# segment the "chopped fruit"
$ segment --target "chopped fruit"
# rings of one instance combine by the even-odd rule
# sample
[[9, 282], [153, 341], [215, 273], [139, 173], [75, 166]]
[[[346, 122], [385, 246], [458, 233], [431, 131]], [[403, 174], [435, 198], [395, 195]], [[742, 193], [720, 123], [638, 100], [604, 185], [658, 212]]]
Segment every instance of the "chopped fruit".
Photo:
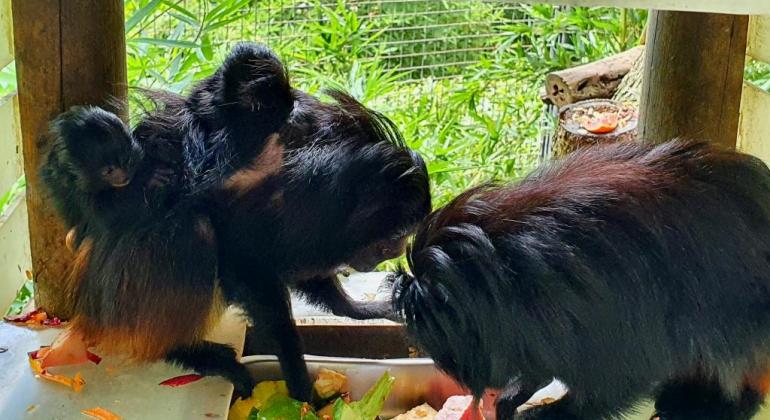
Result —
[[29, 327], [57, 327], [63, 324], [59, 317], [53, 317], [49, 318], [46, 312], [39, 308], [30, 312], [17, 316], [7, 316], [3, 318], [6, 321], [18, 324], [23, 324]]
[[346, 376], [334, 371], [328, 369], [322, 368], [319, 372], [316, 380], [314, 384], [314, 388], [318, 396], [322, 399], [327, 399], [337, 395], [342, 394], [348, 391], [348, 382]]
[[35, 351], [28, 353], [28, 360], [31, 368], [36, 376], [42, 379], [58, 383], [71, 388], [76, 392], [80, 392], [85, 385], [82, 375], [78, 373], [72, 378], [63, 375], [55, 374], [48, 372], [48, 368], [58, 366], [84, 363], [89, 360], [97, 364], [101, 361], [100, 357], [88, 351], [82, 338], [79, 334], [71, 333], [70, 331], [66, 331], [58, 336], [52, 347], [43, 347]]
[[467, 396], [453, 396], [448, 399], [447, 400], [441, 410], [436, 415], [435, 420], [483, 420], [484, 418], [481, 409], [481, 405], [477, 403], [473, 397], [469, 395]]
[[110, 411], [100, 407], [96, 407], [91, 409], [86, 410], [82, 410], [81, 413], [92, 418], [99, 420], [121, 420], [121, 417], [114, 413]]
[[203, 376], [196, 374], [188, 374], [174, 377], [166, 380], [158, 384], [164, 386], [176, 387], [188, 384], [199, 380], [203, 378]]
[[333, 419], [334, 407], [334, 403], [330, 403], [325, 406], [319, 410], [318, 409], [317, 415], [319, 419], [324, 420], [329, 420]]
[[605, 134], [614, 131], [618, 125], [618, 115], [615, 113], [606, 113], [597, 115], [592, 118], [588, 119], [581, 124], [583, 128], [592, 133], [597, 134]]
[[437, 415], [437, 411], [430, 406], [426, 403], [413, 408], [407, 412], [399, 415], [393, 418], [392, 420], [434, 420]]
[[227, 420], [244, 420], [248, 418], [252, 409], [261, 410], [268, 399], [276, 395], [289, 396], [285, 381], [263, 381], [256, 385], [250, 397], [245, 399], [238, 398], [231, 407]]
[[89, 357], [88, 349], [81, 334], [75, 333], [70, 330], [67, 330], [58, 336], [52, 345], [39, 351], [36, 358], [41, 360], [41, 367], [44, 369], [59, 366], [81, 364], [93, 359], [93, 356]]

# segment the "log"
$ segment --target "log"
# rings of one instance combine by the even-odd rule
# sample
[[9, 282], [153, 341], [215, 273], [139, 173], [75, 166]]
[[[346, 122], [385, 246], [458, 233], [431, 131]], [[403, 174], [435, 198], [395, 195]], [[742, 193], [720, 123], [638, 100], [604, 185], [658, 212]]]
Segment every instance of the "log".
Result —
[[638, 109], [639, 105], [640, 97], [642, 86], [642, 74], [644, 66], [645, 54], [644, 49], [634, 62], [631, 69], [624, 77], [612, 96], [612, 99], [621, 103], [632, 105]]
[[62, 292], [63, 279], [71, 260], [71, 253], [65, 249], [65, 230], [40, 186], [37, 174], [49, 146], [48, 123], [55, 116], [73, 105], [93, 104], [114, 110], [111, 100], [125, 101], [127, 88], [123, 0], [13, 0], [14, 39], [19, 93], [20, 120], [26, 178], [31, 252], [35, 283], [36, 302], [58, 316], [66, 317], [67, 311]]
[[622, 79], [631, 69], [635, 60], [641, 55], [644, 47], [635, 47], [622, 53], [597, 61], [576, 67], [549, 73], [546, 78], [547, 94], [550, 101], [560, 107], [583, 100], [603, 98], [610, 98], [620, 83]]
[[639, 136], [642, 141], [658, 143], [677, 137], [712, 141], [725, 147], [734, 148], [736, 144], [747, 38], [748, 16], [664, 11], [651, 11], [643, 76], [640, 110]]
[[[636, 139], [637, 119], [636, 111], [634, 107], [610, 100], [588, 100], [565, 106], [560, 110], [558, 124], [552, 148], [553, 157], [558, 159], [582, 147], [597, 144], [624, 141], [632, 141]], [[581, 117], [587, 109], [594, 109], [619, 115], [621, 121], [617, 128], [607, 133], [595, 133], [587, 131], [581, 124]]]

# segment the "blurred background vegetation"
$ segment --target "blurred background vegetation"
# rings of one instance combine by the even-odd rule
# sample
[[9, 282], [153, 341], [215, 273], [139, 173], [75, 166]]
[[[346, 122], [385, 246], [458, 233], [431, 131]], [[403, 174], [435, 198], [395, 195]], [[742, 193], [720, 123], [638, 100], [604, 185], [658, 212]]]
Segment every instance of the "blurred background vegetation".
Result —
[[289, 67], [295, 86], [313, 93], [324, 87], [343, 88], [360, 100], [391, 117], [402, 130], [409, 145], [419, 151], [428, 161], [436, 206], [470, 186], [490, 179], [507, 180], [520, 176], [537, 164], [541, 151], [540, 133], [550, 122], [540, 98], [544, 75], [551, 70], [570, 67], [620, 52], [637, 44], [647, 16], [645, 11], [596, 8], [572, 8], [544, 5], [527, 5], [506, 1], [474, 0], [438, 1], [434, 0], [228, 0], [126, 0], [129, 85], [184, 92], [195, 81], [213, 72], [235, 42], [243, 40], [262, 42], [275, 49]]

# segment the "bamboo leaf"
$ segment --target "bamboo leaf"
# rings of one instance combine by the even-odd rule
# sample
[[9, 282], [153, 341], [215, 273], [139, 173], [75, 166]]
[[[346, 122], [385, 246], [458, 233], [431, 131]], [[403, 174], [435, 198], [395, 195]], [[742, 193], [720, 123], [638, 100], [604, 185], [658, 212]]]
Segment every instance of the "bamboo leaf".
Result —
[[152, 0], [146, 5], [138, 10], [126, 21], [125, 26], [125, 32], [128, 32], [136, 26], [140, 22], [148, 16], [155, 12], [159, 5], [161, 4], [162, 0]]
[[199, 48], [199, 45], [193, 42], [180, 40], [170, 39], [147, 38], [138, 38], [132, 38], [127, 41], [133, 43], [145, 44], [177, 48]]

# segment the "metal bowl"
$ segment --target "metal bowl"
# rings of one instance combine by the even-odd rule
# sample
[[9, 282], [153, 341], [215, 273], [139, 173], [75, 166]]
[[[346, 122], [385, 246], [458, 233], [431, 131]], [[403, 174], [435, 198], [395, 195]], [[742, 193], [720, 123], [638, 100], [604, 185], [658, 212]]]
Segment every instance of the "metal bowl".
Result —
[[[315, 376], [321, 367], [337, 371], [344, 374], [348, 377], [350, 393], [353, 400], [361, 398], [383, 373], [389, 371], [396, 379], [391, 393], [379, 417], [390, 418], [426, 402], [438, 410], [449, 396], [468, 394], [450, 378], [438, 370], [431, 359], [425, 358], [393, 359], [379, 360], [314, 356], [306, 355], [305, 359], [311, 376]], [[242, 360], [257, 381], [281, 379], [280, 367], [276, 356], [246, 356]], [[485, 404], [485, 414], [487, 419], [494, 419], [491, 402]]]

